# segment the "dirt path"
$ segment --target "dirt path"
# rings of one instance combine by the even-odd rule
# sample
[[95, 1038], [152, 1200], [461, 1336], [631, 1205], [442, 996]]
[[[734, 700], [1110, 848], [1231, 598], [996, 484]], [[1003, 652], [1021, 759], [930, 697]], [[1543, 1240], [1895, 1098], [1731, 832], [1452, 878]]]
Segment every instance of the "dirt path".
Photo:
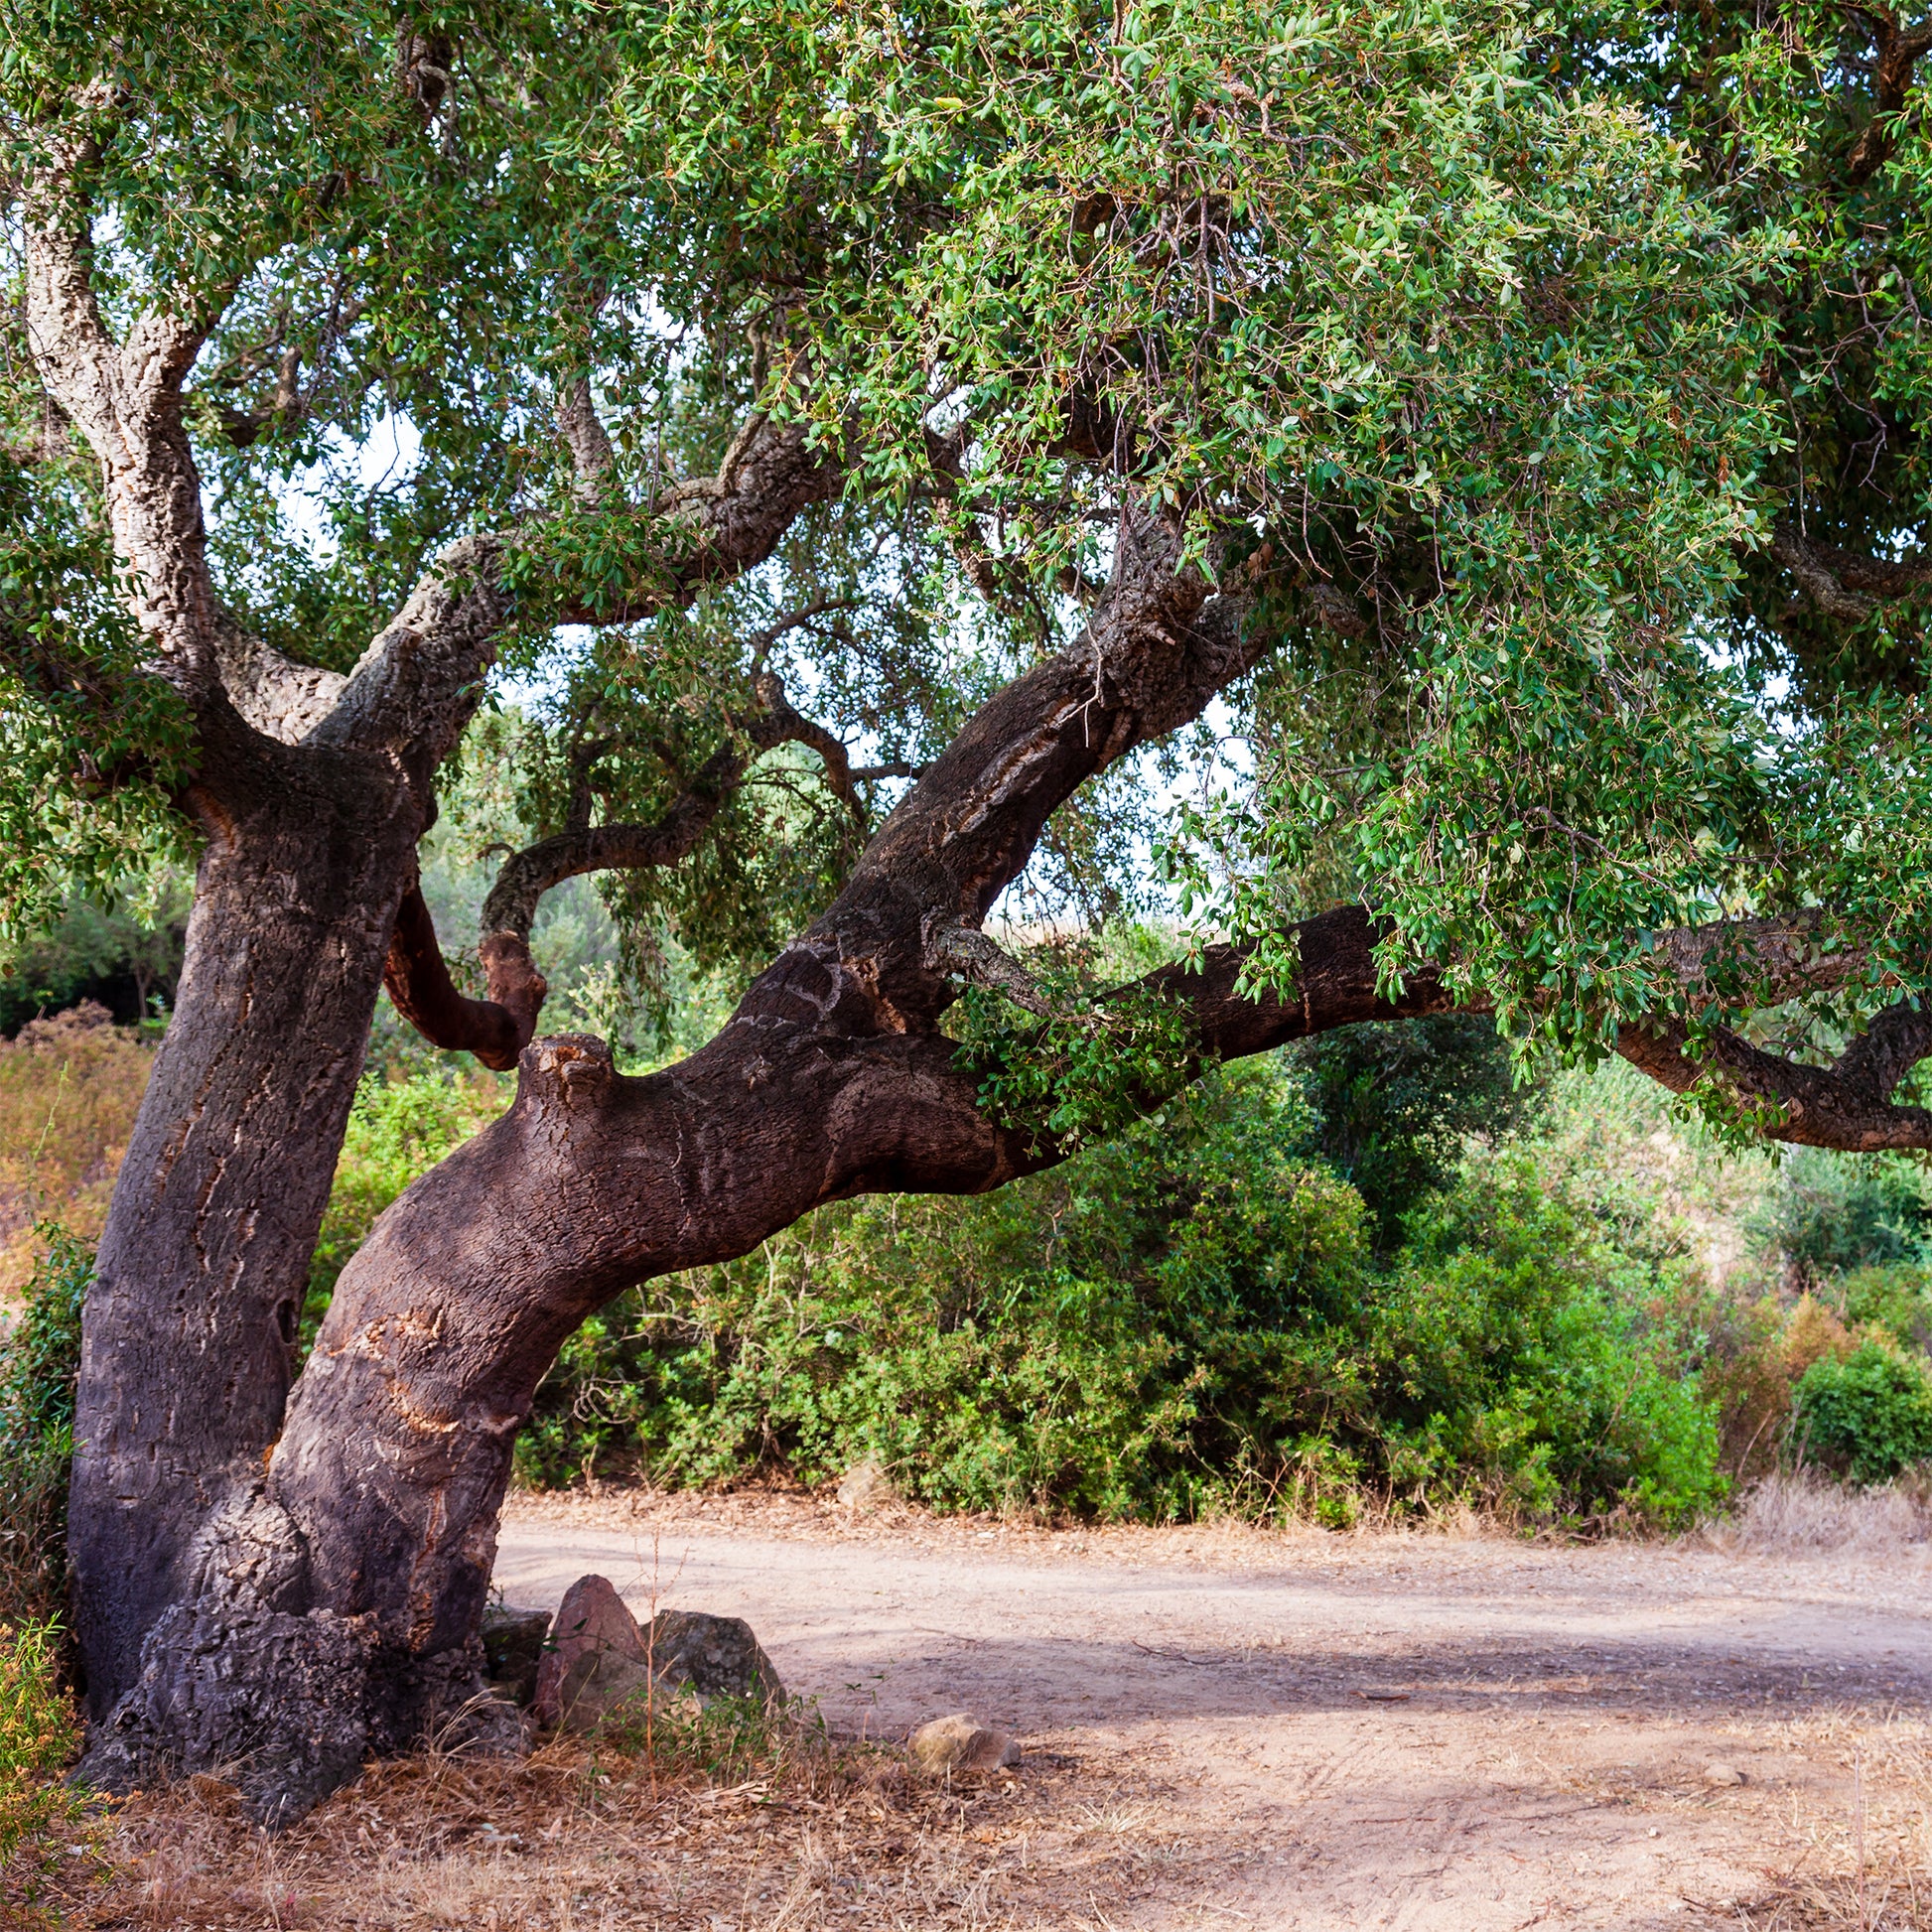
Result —
[[1068, 1869], [1067, 1921], [1142, 1927], [1295, 1927], [1297, 1932], [1764, 1923], [1732, 1909], [1793, 1878], [1842, 1868], [1863, 1811], [1870, 1887], [1922, 1850], [1926, 1704], [1932, 1681], [1926, 1588], [1932, 1558], [1921, 1545], [1881, 1558], [1751, 1555], [1653, 1544], [1549, 1549], [1481, 1539], [1288, 1537], [1239, 1529], [1046, 1533], [894, 1512], [868, 1517], [797, 1499], [520, 1499], [506, 1513], [495, 1577], [510, 1603], [551, 1606], [575, 1576], [601, 1571], [641, 1613], [664, 1604], [746, 1616], [791, 1688], [814, 1697], [835, 1728], [881, 1736], [956, 1709], [1015, 1729], [1034, 1762], [1092, 1774], [1084, 1837], [1116, 1835], [1133, 1881], [1103, 1907]]

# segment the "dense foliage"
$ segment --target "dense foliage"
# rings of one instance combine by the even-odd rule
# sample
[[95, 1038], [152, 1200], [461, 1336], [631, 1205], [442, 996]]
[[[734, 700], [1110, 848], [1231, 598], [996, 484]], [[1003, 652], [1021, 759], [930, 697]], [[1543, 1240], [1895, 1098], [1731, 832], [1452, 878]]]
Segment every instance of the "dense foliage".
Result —
[[1804, 1372], [1795, 1392], [1795, 1422], [1800, 1454], [1813, 1454], [1822, 1465], [1843, 1471], [1857, 1482], [1884, 1481], [1910, 1465], [1932, 1456], [1932, 1385], [1922, 1364], [1869, 1339], [1847, 1356], [1825, 1355]]
[[[1360, 896], [1390, 920], [1389, 969], [1436, 960], [1522, 1026], [1592, 1048], [1631, 1011], [1702, 1008], [1659, 964], [1651, 934], [1720, 913], [1811, 911], [1860, 969], [1778, 1024], [1812, 1041], [1926, 974], [1916, 535], [1923, 512], [1925, 133], [1873, 93], [1875, 18], [1803, 4], [1671, 16], [1591, 4], [1536, 13], [1494, 0], [1295, 8], [1212, 0], [891, 7], [804, 0], [733, 12], [696, 0], [537, 0], [408, 27], [357, 0], [10, 12], [0, 122], [12, 182], [84, 139], [102, 311], [117, 326], [161, 300], [209, 306], [185, 420], [207, 490], [217, 594], [248, 630], [302, 660], [341, 668], [382, 626], [436, 547], [467, 530], [506, 531], [524, 609], [500, 660], [531, 705], [490, 748], [536, 835], [582, 819], [649, 821], [742, 733], [768, 671], [877, 762], [847, 799], [794, 745], [760, 758], [684, 860], [607, 881], [632, 986], [663, 1008], [669, 936], [702, 965], [763, 957], [834, 890], [878, 814], [998, 680], [1078, 629], [1127, 494], [1169, 505], [1201, 563], [1247, 595], [1278, 648], [1230, 701], [1231, 762], [1204, 732], [1160, 754], [1194, 772], [1167, 863], [1194, 914], [1258, 942], [1257, 972], [1292, 983], [1283, 913]], [[48, 407], [20, 339], [1, 362], [0, 560], [13, 621], [0, 875], [16, 913], [181, 840], [186, 725], [111, 598], [97, 473]], [[844, 491], [805, 515], [768, 566], [636, 623], [555, 633], [558, 609], [614, 610], [684, 565], [667, 521], [755, 419], [808, 421]], [[1035, 883], [1088, 911], [1146, 893], [1146, 766], [1090, 785], [1050, 829]], [[587, 483], [557, 433], [557, 403], [583, 381], [608, 433], [608, 464]], [[1749, 1005], [1748, 963], [1715, 988]]]
[[747, 1261], [625, 1296], [571, 1341], [519, 1450], [529, 1475], [554, 1479], [600, 1464], [671, 1483], [721, 1481], [763, 1468], [818, 1482], [870, 1457], [909, 1494], [942, 1506], [1170, 1518], [1224, 1507], [1351, 1519], [1363, 1500], [1428, 1515], [1467, 1501], [1533, 1520], [1630, 1514], [1669, 1521], [1721, 1496], [1715, 1413], [1687, 1373], [1695, 1344], [1674, 1273], [1616, 1251], [1576, 1204], [1518, 1156], [1471, 1154], [1445, 1190], [1411, 1213], [1401, 1251], [1379, 1266], [1362, 1197], [1312, 1154], [1317, 1127], [1287, 1069], [1266, 1063], [1215, 1076], [1150, 1121], [1050, 1173], [974, 1202], [892, 1200], [824, 1210]]

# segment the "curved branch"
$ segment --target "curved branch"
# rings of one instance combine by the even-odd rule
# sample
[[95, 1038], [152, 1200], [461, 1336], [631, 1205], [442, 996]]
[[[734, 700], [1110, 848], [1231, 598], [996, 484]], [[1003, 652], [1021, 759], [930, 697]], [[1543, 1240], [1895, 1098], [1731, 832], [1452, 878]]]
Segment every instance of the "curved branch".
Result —
[[1767, 1137], [1781, 1142], [1853, 1152], [1932, 1150], [1932, 1110], [1891, 1104], [1891, 1094], [1912, 1065], [1932, 1051], [1932, 1013], [1903, 1002], [1885, 1011], [1829, 1068], [1802, 1064], [1757, 1048], [1725, 1028], [1712, 1032], [1702, 1057], [1681, 1024], [1671, 1021], [1621, 1027], [1616, 1047], [1622, 1056], [1674, 1092], [1686, 1093], [1714, 1075], [1764, 1116], [1759, 1124]]
[[487, 975], [488, 997], [481, 1001], [461, 995], [451, 977], [419, 882], [413, 882], [398, 907], [385, 967], [384, 984], [399, 1015], [439, 1048], [471, 1051], [483, 1064], [498, 1071], [512, 1067], [532, 1033], [548, 985], [535, 970], [527, 946], [510, 934], [492, 934], [480, 949]]
[[589, 375], [579, 373], [561, 393], [556, 410], [557, 424], [570, 453], [580, 500], [596, 502], [617, 463], [616, 451], [597, 411]]
[[[419, 889], [412, 889], [399, 907], [384, 980], [396, 1011], [432, 1043], [447, 1050], [468, 1050], [491, 1068], [507, 1069], [533, 1035], [548, 985], [535, 966], [528, 944], [542, 895], [572, 877], [605, 870], [642, 870], [672, 866], [693, 852], [736, 791], [757, 755], [786, 743], [801, 743], [820, 753], [832, 789], [864, 823], [846, 747], [834, 734], [792, 708], [778, 679], [766, 671], [754, 680], [761, 709], [733, 723], [739, 740], [713, 755], [672, 804], [650, 822], [574, 826], [508, 856], [483, 904], [479, 955], [485, 969], [488, 997], [479, 1002], [457, 991]], [[797, 615], [771, 628], [771, 636], [806, 618]]]
[[704, 588], [730, 580], [767, 560], [803, 509], [836, 495], [844, 481], [843, 467], [831, 453], [811, 445], [809, 427], [801, 422], [775, 426], [764, 412], [757, 412], [741, 430], [716, 475], [687, 483], [663, 492], [647, 506], [647, 513], [663, 519], [672, 555], [647, 591], [608, 604], [584, 601], [568, 604], [554, 614], [557, 623], [611, 624], [628, 622], [692, 601]]

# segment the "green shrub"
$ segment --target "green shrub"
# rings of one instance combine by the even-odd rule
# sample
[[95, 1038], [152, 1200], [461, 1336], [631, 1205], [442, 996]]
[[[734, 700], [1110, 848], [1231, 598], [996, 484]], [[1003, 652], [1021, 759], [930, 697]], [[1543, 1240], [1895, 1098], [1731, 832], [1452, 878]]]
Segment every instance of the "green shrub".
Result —
[[1848, 1323], [1863, 1328], [1878, 1326], [1897, 1342], [1922, 1354], [1932, 1351], [1932, 1271], [1919, 1264], [1894, 1263], [1858, 1269], [1844, 1276], [1832, 1292]]
[[1715, 1415], [1692, 1374], [1693, 1338], [1659, 1315], [1678, 1284], [1607, 1246], [1584, 1216], [1540, 1186], [1526, 1158], [1473, 1156], [1449, 1192], [1411, 1220], [1409, 1244], [1388, 1271], [1376, 1267], [1360, 1193], [1304, 1155], [1311, 1118], [1299, 1087], [1279, 1061], [1220, 1070], [1151, 1121], [1047, 1173], [974, 1200], [885, 1197], [823, 1210], [746, 1259], [622, 1297], [569, 1342], [517, 1449], [524, 1479], [553, 1482], [600, 1461], [669, 1483], [719, 1482], [764, 1466], [818, 1483], [864, 1456], [882, 1461], [903, 1492], [940, 1507], [1027, 1508], [1101, 1517], [1188, 1517], [1210, 1507], [1298, 1507], [1339, 1524], [1352, 1519], [1364, 1486], [1404, 1510], [1483, 1498], [1525, 1516], [1683, 1515], [1720, 1495]]
[[92, 1254], [86, 1245], [64, 1228], [48, 1223], [36, 1231], [45, 1248], [26, 1290], [20, 1318], [0, 1346], [0, 1621], [13, 1622], [55, 1615], [64, 1610], [66, 1590], [66, 1507], [83, 1301], [92, 1277]]
[[1932, 1388], [1921, 1366], [1878, 1342], [1868, 1340], [1844, 1359], [1828, 1355], [1812, 1363], [1799, 1380], [1794, 1396], [1793, 1431], [1802, 1454], [1819, 1458], [1861, 1484], [1885, 1481], [1913, 1462], [1932, 1456]]
[[1597, 1516], [1620, 1509], [1668, 1523], [1721, 1501], [1726, 1487], [1719, 1469], [1719, 1414], [1694, 1372], [1702, 1340], [1677, 1317], [1686, 1278], [1614, 1248], [1564, 1192], [1550, 1187], [1530, 1155], [1514, 1151], [1468, 1156], [1453, 1185], [1408, 1218], [1408, 1241], [1377, 1310], [1378, 1408], [1392, 1483], [1478, 1484], [1486, 1499], [1524, 1517]]
[[1815, 1278], [1867, 1267], [1920, 1260], [1932, 1235], [1932, 1173], [1906, 1157], [1889, 1154], [1852, 1156], [1804, 1148], [1788, 1151], [1773, 1218], [1774, 1235], [1787, 1260]]
[[78, 1725], [73, 1707], [60, 1680], [60, 1631], [49, 1623], [29, 1622], [13, 1628], [0, 1624], [0, 1870], [25, 1879], [37, 1868], [44, 1872], [65, 1848], [52, 1841], [55, 1828], [76, 1816], [82, 1800], [58, 1780], [78, 1745]]
[[1287, 1054], [1314, 1115], [1307, 1151], [1317, 1155], [1363, 1194], [1384, 1247], [1396, 1245], [1402, 1218], [1427, 1195], [1451, 1181], [1467, 1134], [1498, 1139], [1519, 1125], [1542, 1099], [1541, 1088], [1517, 1085], [1510, 1050], [1487, 1016], [1446, 1015], [1399, 1023], [1357, 1025], [1300, 1042]]

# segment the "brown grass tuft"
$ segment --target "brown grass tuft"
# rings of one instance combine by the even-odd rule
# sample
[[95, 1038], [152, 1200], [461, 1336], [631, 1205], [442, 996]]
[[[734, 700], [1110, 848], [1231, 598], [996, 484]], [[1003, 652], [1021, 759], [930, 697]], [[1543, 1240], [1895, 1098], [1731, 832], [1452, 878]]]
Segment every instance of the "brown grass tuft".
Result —
[[1829, 1813], [1799, 1819], [1805, 1845], [1798, 1862], [1756, 1898], [1712, 1915], [1717, 1923], [1734, 1925], [1742, 1932], [1927, 1932], [1932, 1926], [1932, 1725], [1900, 1717], [1878, 1725], [1849, 1716], [1799, 1721], [1783, 1729], [1813, 1759], [1836, 1764], [1848, 1788], [1846, 1800]]
[[1831, 1551], [1896, 1552], [1902, 1545], [1932, 1544], [1932, 1492], [1923, 1478], [1909, 1473], [1881, 1487], [1854, 1488], [1811, 1472], [1770, 1475], [1750, 1488], [1732, 1515], [1706, 1523], [1695, 1533], [1699, 1541], [1728, 1555], [1771, 1555]]

